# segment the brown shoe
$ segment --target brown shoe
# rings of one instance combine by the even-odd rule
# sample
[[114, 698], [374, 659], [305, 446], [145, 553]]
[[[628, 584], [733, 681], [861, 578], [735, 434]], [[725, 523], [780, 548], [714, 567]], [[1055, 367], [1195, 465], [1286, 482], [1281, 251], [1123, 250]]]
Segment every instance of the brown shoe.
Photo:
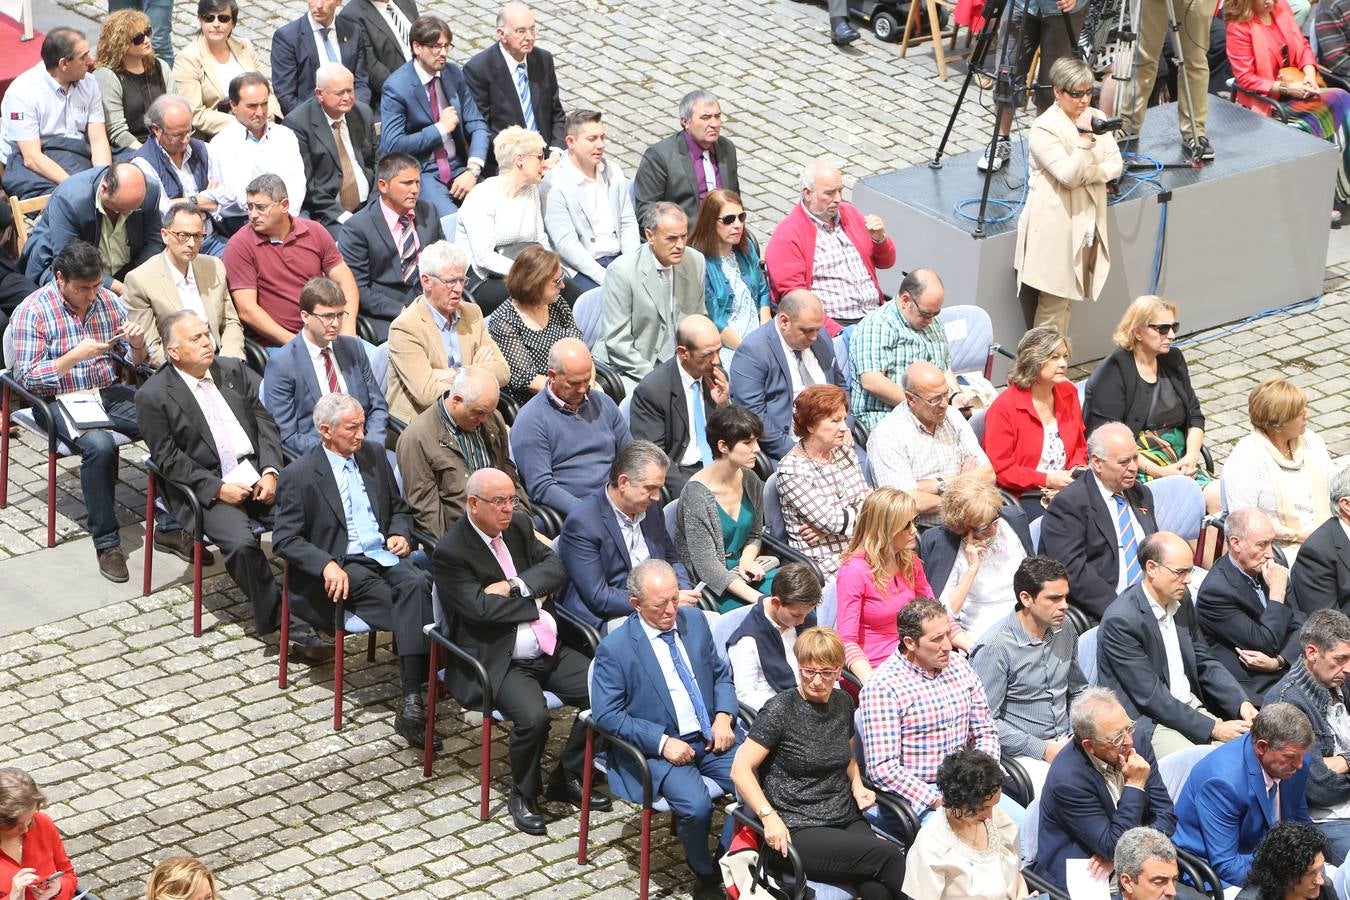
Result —
[[108, 580], [117, 583], [124, 583], [129, 581], [129, 574], [125, 557], [119, 545], [96, 551], [100, 574]]
[[[153, 542], [155, 549], [172, 554], [187, 562], [191, 563], [193, 559], [194, 542], [190, 534], [184, 530], [166, 531], [156, 530]], [[203, 548], [202, 555], [202, 564], [209, 567], [214, 564], [214, 557], [210, 550]]]

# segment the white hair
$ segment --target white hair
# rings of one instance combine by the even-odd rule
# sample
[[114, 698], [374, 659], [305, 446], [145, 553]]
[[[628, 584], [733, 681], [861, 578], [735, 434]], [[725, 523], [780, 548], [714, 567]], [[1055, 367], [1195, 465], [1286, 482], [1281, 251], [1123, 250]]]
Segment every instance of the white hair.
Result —
[[354, 80], [354, 74], [339, 62], [325, 62], [318, 67], [315, 73], [315, 83], [317, 88], [326, 89], [335, 78], [344, 75]]
[[442, 275], [449, 267], [454, 266], [462, 270], [467, 270], [469, 263], [469, 258], [465, 250], [461, 247], [443, 240], [439, 240], [432, 243], [423, 248], [419, 256], [418, 262], [419, 270], [422, 274], [433, 275]]
[[816, 180], [823, 171], [834, 170], [842, 172], [842, 164], [839, 160], [828, 157], [821, 157], [810, 161], [803, 167], [798, 186], [802, 190], [808, 189], [814, 190]]

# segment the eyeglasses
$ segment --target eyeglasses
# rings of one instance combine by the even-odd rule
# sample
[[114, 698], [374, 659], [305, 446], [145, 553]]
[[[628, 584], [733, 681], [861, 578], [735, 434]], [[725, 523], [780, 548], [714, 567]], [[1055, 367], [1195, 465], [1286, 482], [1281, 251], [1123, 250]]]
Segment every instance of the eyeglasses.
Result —
[[343, 311], [328, 313], [305, 313], [305, 315], [318, 319], [326, 325], [330, 326], [335, 324], [339, 324], [349, 315], [348, 311]]
[[153, 37], [153, 27], [147, 27], [144, 32], [137, 34], [132, 37], [131, 42], [134, 46], [140, 46]]
[[264, 214], [270, 211], [277, 203], [257, 203], [249, 202], [244, 205], [247, 212], [256, 212]]
[[985, 532], [995, 527], [1000, 520], [1000, 516], [996, 515], [991, 519], [975, 528], [977, 532]]
[[721, 216], [718, 221], [723, 225], [730, 225], [737, 221], [744, 223], [746, 220], [746, 213], [743, 211], [738, 214], [729, 214]]
[[1092, 93], [1091, 87], [1080, 90], [1063, 90], [1060, 92], [1073, 99], [1080, 100], [1088, 96]]
[[927, 320], [932, 320], [940, 314], [941, 310], [926, 311], [919, 306], [917, 301], [916, 301], [906, 293], [904, 296], [908, 300], [909, 304], [917, 315], [922, 319]]
[[1188, 567], [1177, 569], [1160, 562], [1156, 564], [1167, 570], [1177, 577], [1183, 579], [1190, 577], [1194, 571], [1194, 567]]
[[563, 275], [560, 275], [550, 281], [553, 286], [561, 288], [565, 286], [565, 279]]
[[448, 278], [428, 273], [427, 277], [432, 278], [449, 287], [456, 287], [463, 288], [467, 282], [466, 277], [454, 277]]
[[440, 43], [428, 45], [419, 45], [425, 47], [433, 52], [442, 53], [447, 53], [453, 46], [452, 42], [447, 42], [443, 43]]
[[1123, 746], [1126, 741], [1134, 732], [1136, 728], [1136, 723], [1131, 721], [1125, 728], [1114, 737], [1104, 741], [1104, 743], [1117, 748]]
[[945, 393], [929, 397], [924, 397], [913, 392], [905, 391], [906, 394], [916, 400], [923, 402], [931, 407], [936, 408], [946, 405], [948, 400], [948, 395]]
[[799, 670], [802, 681], [805, 682], [817, 679], [823, 679], [828, 681], [832, 681], [836, 679], [841, 671], [839, 667], [834, 667], [823, 669], [801, 668]]
[[204, 15], [200, 17], [201, 21], [205, 23], [212, 23], [219, 22], [222, 24], [231, 24], [234, 20], [234, 15], [227, 13], [214, 13]]
[[173, 237], [181, 243], [200, 242], [204, 239], [204, 232], [166, 231], [165, 233]]
[[158, 132], [158, 136], [162, 143], [165, 141], [175, 141], [189, 140], [195, 136], [195, 129], [189, 128], [188, 130], [179, 132], [168, 132], [158, 128], [158, 126], [151, 127]]
[[501, 509], [514, 509], [518, 504], [518, 497], [514, 495], [488, 498], [477, 495], [473, 495], [476, 499]]
[[1173, 322], [1171, 323], [1149, 323], [1148, 327], [1154, 330], [1161, 335], [1166, 335], [1170, 333], [1175, 334], [1179, 334], [1180, 322]]

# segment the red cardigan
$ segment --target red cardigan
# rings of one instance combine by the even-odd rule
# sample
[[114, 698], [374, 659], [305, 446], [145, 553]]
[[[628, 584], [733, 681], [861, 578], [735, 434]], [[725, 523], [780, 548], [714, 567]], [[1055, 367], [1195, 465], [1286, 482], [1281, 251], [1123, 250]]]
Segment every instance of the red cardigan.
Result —
[[[813, 276], [814, 255], [817, 227], [800, 202], [775, 228], [765, 249], [764, 260], [768, 273], [770, 289], [775, 302], [788, 292], [797, 289], [810, 289]], [[896, 246], [891, 236], [879, 243], [873, 241], [865, 226], [863, 214], [852, 204], [841, 201], [839, 213], [843, 229], [857, 249], [877, 289], [879, 300], [883, 298], [876, 272], [877, 268], [889, 268], [896, 263]]]
[[[1270, 96], [1279, 68], [1291, 66], [1301, 69], [1316, 62], [1307, 40], [1300, 30], [1286, 0], [1276, 0], [1272, 13], [1272, 26], [1288, 49], [1287, 59], [1282, 55], [1280, 45], [1271, 40], [1271, 30], [1254, 19], [1228, 23], [1226, 27], [1226, 50], [1236, 83], [1243, 91], [1266, 96]], [[1269, 107], [1242, 92], [1236, 92], [1234, 99], [1241, 105], [1263, 112]]]
[[15, 874], [22, 868], [33, 868], [41, 879], [59, 870], [66, 873], [59, 883], [59, 890], [52, 900], [69, 900], [75, 894], [77, 882], [73, 867], [65, 851], [59, 834], [53, 822], [46, 814], [39, 811], [35, 816], [32, 825], [23, 837], [22, 861], [16, 861], [0, 851], [0, 891], [8, 891]]
[[[998, 486], [1016, 494], [1043, 487], [1046, 482], [1046, 475], [1036, 469], [1043, 448], [1044, 436], [1043, 426], [1033, 406], [1030, 391], [1010, 384], [996, 399], [986, 412], [983, 446], [994, 468]], [[1055, 418], [1066, 453], [1066, 469], [1085, 464], [1087, 460], [1085, 429], [1076, 386], [1068, 381], [1054, 384], [1053, 394]]]

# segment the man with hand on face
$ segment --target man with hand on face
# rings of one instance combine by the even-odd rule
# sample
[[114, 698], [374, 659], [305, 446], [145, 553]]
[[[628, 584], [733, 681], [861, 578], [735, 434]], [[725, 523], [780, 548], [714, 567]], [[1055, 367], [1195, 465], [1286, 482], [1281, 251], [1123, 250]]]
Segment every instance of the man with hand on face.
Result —
[[371, 93], [367, 78], [365, 58], [367, 50], [363, 33], [359, 25], [346, 19], [336, 19], [337, 10], [343, 0], [307, 0], [308, 13], [274, 31], [271, 46], [271, 69], [278, 99], [283, 113], [289, 114], [307, 100], [315, 90], [318, 70], [325, 64], [341, 65], [354, 76], [355, 99], [363, 105], [371, 103]]
[[[732, 791], [730, 772], [738, 741], [735, 726], [738, 705], [730, 669], [715, 649], [704, 612], [682, 603], [676, 572], [665, 560], [649, 559], [634, 567], [629, 580], [634, 613], [600, 642], [594, 662], [592, 712], [597, 725], [642, 749], [653, 781], [676, 815], [677, 834], [696, 879], [695, 898], [721, 897], [725, 892], [707, 843], [713, 805], [703, 778], [713, 779], [724, 791]], [[612, 758], [608, 781], [617, 795], [634, 802], [642, 800], [642, 777], [631, 761], [618, 753]]]
[[375, 181], [374, 165], [377, 153], [372, 123], [373, 113], [367, 104], [357, 100], [351, 71], [340, 64], [328, 62], [318, 67], [312, 92], [288, 113], [284, 122], [295, 134], [304, 164], [308, 186], [303, 209], [310, 217], [324, 226], [336, 240], [342, 232], [342, 225], [365, 205]]
[[722, 135], [723, 114], [717, 97], [705, 90], [694, 90], [681, 97], [679, 108], [681, 131], [650, 146], [643, 155], [634, 179], [634, 196], [637, 218], [644, 221], [652, 205], [662, 201], [673, 203], [682, 209], [690, 221], [696, 220], [700, 203], [709, 191], [720, 188], [740, 192], [735, 144]]

